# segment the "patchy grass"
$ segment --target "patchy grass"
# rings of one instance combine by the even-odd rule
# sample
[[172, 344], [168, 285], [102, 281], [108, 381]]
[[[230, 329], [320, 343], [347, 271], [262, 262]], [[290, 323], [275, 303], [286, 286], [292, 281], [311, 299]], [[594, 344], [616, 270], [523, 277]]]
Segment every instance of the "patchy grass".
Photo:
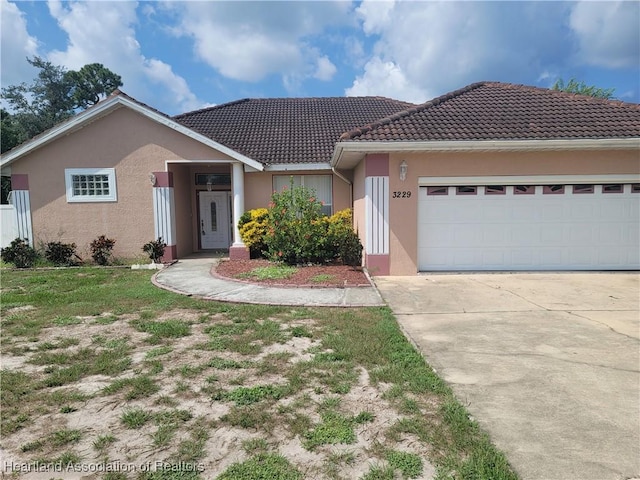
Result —
[[319, 274], [312, 277], [310, 278], [311, 282], [316, 283], [324, 283], [328, 282], [335, 281], [336, 277], [334, 275], [328, 274]]
[[259, 280], [268, 280], [287, 279], [297, 272], [297, 267], [285, 265], [286, 264], [276, 264], [268, 266], [256, 268], [246, 273], [240, 274], [237, 278], [243, 278]]
[[[148, 280], [152, 272], [118, 269], [76, 268], [44, 271], [3, 270], [0, 338], [3, 346], [3, 368], [0, 372], [2, 449], [21, 462], [79, 464], [119, 462], [133, 465], [151, 459], [159, 465], [154, 471], [107, 472], [99, 478], [107, 480], [136, 479], [146, 480], [229, 478], [294, 478], [369, 479], [418, 478], [429, 464], [435, 466], [438, 479], [486, 478], [508, 480], [517, 479], [503, 456], [406, 339], [387, 308], [322, 309], [223, 304], [176, 295], [153, 287]], [[307, 457], [298, 455], [301, 449], [311, 450]]]
[[303, 478], [302, 473], [296, 468], [283, 456], [271, 453], [260, 453], [243, 462], [233, 464], [218, 477], [218, 480], [239, 480], [243, 479], [268, 480], [298, 480]]

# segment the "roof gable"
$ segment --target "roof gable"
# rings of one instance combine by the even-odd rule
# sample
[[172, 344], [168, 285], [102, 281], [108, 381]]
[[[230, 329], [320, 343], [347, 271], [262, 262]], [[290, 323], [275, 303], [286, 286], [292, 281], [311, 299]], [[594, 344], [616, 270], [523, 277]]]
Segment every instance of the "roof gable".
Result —
[[495, 82], [480, 82], [468, 86], [362, 127], [350, 130], [341, 136], [340, 141], [364, 142], [369, 141], [478, 141], [606, 139], [619, 139], [640, 137], [640, 105], [527, 86]]
[[5, 167], [27, 154], [44, 146], [62, 136], [67, 135], [120, 108], [129, 108], [159, 124], [163, 125], [225, 154], [241, 162], [259, 170], [263, 169], [262, 164], [211, 139], [175, 121], [165, 114], [143, 103], [137, 101], [120, 90], [116, 90], [109, 97], [88, 109], [42, 133], [9, 151], [4, 153], [0, 158], [0, 166]]
[[245, 99], [172, 117], [178, 122], [208, 137], [266, 165], [309, 164], [329, 162], [337, 141], [342, 133], [359, 126], [368, 124], [415, 105], [383, 97], [322, 97], [318, 98], [281, 98]]

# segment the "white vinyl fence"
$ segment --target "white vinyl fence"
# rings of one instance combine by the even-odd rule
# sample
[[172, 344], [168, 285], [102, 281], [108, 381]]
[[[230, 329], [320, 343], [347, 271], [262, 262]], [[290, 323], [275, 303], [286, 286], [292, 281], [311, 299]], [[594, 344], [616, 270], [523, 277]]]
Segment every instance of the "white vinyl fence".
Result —
[[18, 235], [18, 231], [16, 219], [16, 213], [13, 205], [0, 205], [0, 247], [3, 248], [7, 247]]

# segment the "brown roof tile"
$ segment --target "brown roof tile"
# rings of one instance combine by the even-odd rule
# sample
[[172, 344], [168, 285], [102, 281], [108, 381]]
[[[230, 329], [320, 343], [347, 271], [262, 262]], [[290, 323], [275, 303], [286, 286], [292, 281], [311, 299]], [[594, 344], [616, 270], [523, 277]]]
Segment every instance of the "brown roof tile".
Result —
[[245, 99], [176, 116], [174, 120], [248, 157], [266, 164], [313, 163], [330, 161], [335, 145], [341, 134], [356, 127], [367, 124], [413, 106], [412, 104], [382, 97], [326, 97], [322, 98], [285, 98]]
[[492, 140], [577, 139], [623, 138], [640, 137], [640, 105], [618, 101], [608, 100], [528, 86], [494, 82], [480, 82], [468, 86], [362, 127], [350, 130], [341, 136], [341, 140], [356, 141], [454, 141]]

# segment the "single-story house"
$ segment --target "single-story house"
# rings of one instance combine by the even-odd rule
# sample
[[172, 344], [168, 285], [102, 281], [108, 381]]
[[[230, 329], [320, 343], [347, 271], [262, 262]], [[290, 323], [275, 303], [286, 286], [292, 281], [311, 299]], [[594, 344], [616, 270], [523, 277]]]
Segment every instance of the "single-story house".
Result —
[[412, 275], [424, 271], [489, 270], [640, 270], [640, 105], [532, 87], [481, 81], [419, 105], [378, 97], [246, 99], [170, 117], [118, 91], [98, 104], [1, 156], [2, 175], [10, 174], [19, 235], [36, 243], [56, 240], [76, 243], [81, 250], [100, 234], [116, 239], [115, 255], [138, 256], [144, 243], [162, 236], [167, 243], [165, 261], [212, 249], [228, 249], [231, 259], [249, 257], [236, 226], [244, 211], [267, 206], [273, 191], [293, 183], [313, 188], [329, 213], [350, 207], [364, 246], [364, 264], [373, 275]]

